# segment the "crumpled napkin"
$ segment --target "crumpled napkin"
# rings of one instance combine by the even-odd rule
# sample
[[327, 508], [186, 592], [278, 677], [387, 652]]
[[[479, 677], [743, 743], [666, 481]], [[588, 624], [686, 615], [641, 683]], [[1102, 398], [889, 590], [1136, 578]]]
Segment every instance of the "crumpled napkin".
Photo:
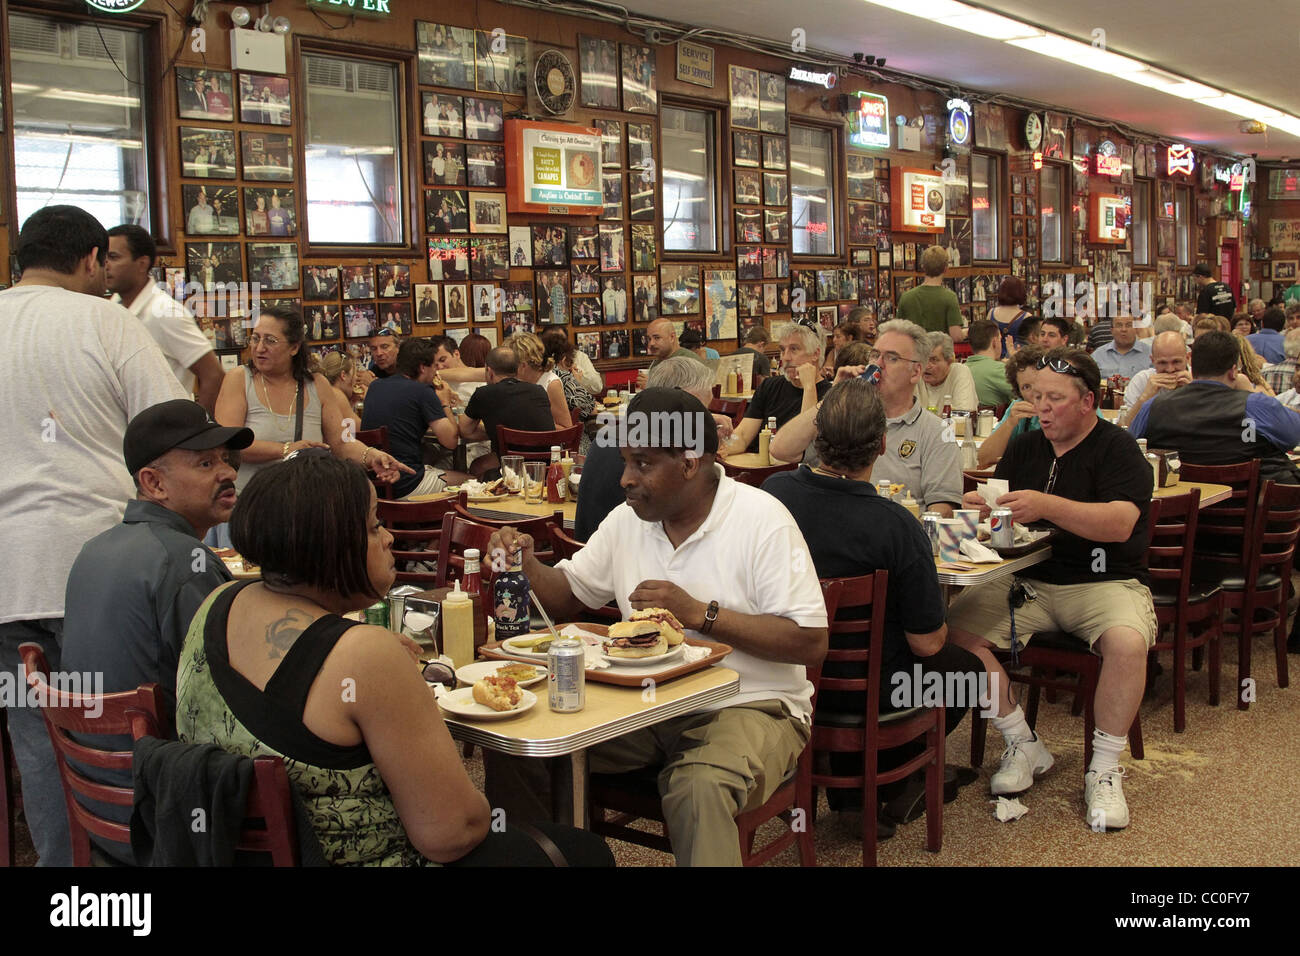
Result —
[[998, 553], [983, 545], [973, 538], [966, 538], [961, 541], [959, 550], [962, 556], [975, 563], [1000, 563], [1003, 559]]
[[1013, 822], [1029, 812], [1027, 807], [1017, 799], [1009, 799], [1005, 797], [998, 797], [996, 801], [989, 801], [995, 803], [994, 816], [999, 822]]
[[560, 629], [559, 633], [566, 637], [576, 637], [583, 641], [584, 647], [584, 668], [588, 670], [609, 668], [610, 664], [602, 655], [604, 643], [600, 636], [584, 629], [580, 625], [570, 624]]
[[991, 508], [996, 508], [998, 498], [1009, 493], [1009, 481], [1005, 479], [991, 479], [986, 482], [977, 484], [977, 490]]

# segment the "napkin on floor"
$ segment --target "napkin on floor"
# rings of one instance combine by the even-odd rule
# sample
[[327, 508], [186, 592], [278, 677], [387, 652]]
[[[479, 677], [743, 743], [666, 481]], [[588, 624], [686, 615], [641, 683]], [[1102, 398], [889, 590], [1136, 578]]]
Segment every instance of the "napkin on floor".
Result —
[[1005, 479], [991, 479], [977, 485], [977, 490], [981, 496], [991, 508], [996, 508], [998, 498], [1009, 493], [1009, 481]]
[[1009, 799], [1005, 797], [998, 797], [995, 804], [994, 815], [999, 822], [1013, 822], [1028, 813], [1028, 808], [1016, 798]]
[[1000, 563], [1003, 559], [998, 553], [983, 545], [973, 538], [962, 539], [959, 550], [962, 556], [975, 563]]

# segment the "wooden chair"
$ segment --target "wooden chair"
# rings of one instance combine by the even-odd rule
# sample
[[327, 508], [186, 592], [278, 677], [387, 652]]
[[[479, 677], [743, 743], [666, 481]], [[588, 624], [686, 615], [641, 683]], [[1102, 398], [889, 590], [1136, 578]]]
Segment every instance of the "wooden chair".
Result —
[[534, 554], [538, 559], [548, 564], [556, 559], [550, 541], [550, 529], [552, 522], [563, 527], [564, 517], [562, 509], [556, 508], [550, 516], [541, 516], [534, 518], [490, 518], [470, 511], [467, 494], [462, 491], [453, 501], [453, 510], [469, 520], [493, 529], [497, 529], [509, 526], [532, 536], [534, 540]]
[[442, 500], [425, 502], [391, 501], [379, 500], [377, 506], [379, 519], [394, 538], [392, 553], [398, 567], [396, 578], [397, 583], [419, 584], [428, 587], [436, 586], [436, 572], [403, 570], [407, 564], [430, 563], [437, 558], [443, 516], [454, 508], [455, 499], [450, 497]]
[[522, 456], [526, 461], [550, 462], [550, 447], [559, 445], [570, 458], [578, 453], [583, 432], [583, 425], [579, 423], [568, 428], [557, 429], [548, 431], [531, 431], [508, 428], [503, 425], [497, 425], [497, 439], [498, 457], [503, 458], [508, 455]]
[[[1148, 656], [1152, 664], [1159, 651], [1173, 651], [1174, 730], [1181, 733], [1185, 728], [1185, 696], [1188, 649], [1209, 646], [1209, 704], [1218, 706], [1220, 687], [1220, 645], [1223, 592], [1218, 584], [1192, 586], [1193, 550], [1199, 514], [1200, 488], [1193, 488], [1189, 493], [1151, 501], [1149, 522], [1150, 541], [1147, 553], [1150, 583], [1158, 627], [1157, 639]], [[1196, 624], [1199, 634], [1191, 636], [1189, 630]], [[1170, 639], [1163, 639], [1166, 628], [1171, 630]]]
[[799, 466], [799, 462], [756, 467], [741, 467], [732, 465], [725, 459], [719, 459], [726, 474], [739, 482], [759, 488], [769, 476], [775, 473], [796, 470]]
[[1252, 642], [1255, 635], [1272, 631], [1279, 687], [1289, 686], [1286, 640], [1287, 603], [1297, 539], [1300, 534], [1300, 486], [1267, 481], [1264, 486], [1247, 547], [1249, 559], [1241, 573], [1220, 578], [1218, 583], [1222, 588], [1224, 609], [1236, 610], [1236, 616], [1222, 624], [1224, 635], [1237, 635], [1239, 663], [1237, 691], [1238, 709], [1247, 710], [1250, 702], [1242, 692], [1250, 678]]
[[[862, 839], [862, 866], [877, 865], [877, 823], [878, 789], [881, 784], [901, 781], [923, 767], [926, 775], [927, 851], [937, 852], [941, 849], [945, 764], [945, 707], [917, 708], [882, 713], [880, 674], [889, 572], [881, 570], [868, 575], [822, 580], [830, 624], [830, 647], [818, 682], [811, 744], [815, 758], [839, 752], [863, 755], [863, 772], [851, 776], [814, 771], [812, 787], [861, 788], [863, 794]], [[878, 770], [879, 751], [900, 746], [922, 737], [926, 740], [924, 751], [898, 767], [884, 772]], [[830, 711], [824, 695], [829, 691], [862, 695], [862, 710]], [[866, 672], [856, 677], [827, 676], [827, 665], [846, 664]]]
[[447, 587], [453, 581], [463, 579], [464, 570], [464, 550], [469, 549], [479, 549], [482, 561], [482, 585], [487, 588], [491, 565], [488, 548], [493, 528], [480, 523], [453, 510], [443, 515], [434, 588]]
[[733, 426], [738, 426], [743, 418], [748, 405], [748, 400], [725, 400], [715, 396], [708, 405], [710, 412], [729, 416], [732, 420]]
[[356, 440], [367, 446], [376, 448], [385, 452], [390, 452], [387, 426], [381, 426], [375, 429], [356, 431], [355, 436]]
[[12, 771], [12, 745], [7, 728], [7, 721], [4, 708], [0, 708], [0, 866], [13, 867], [15, 858], [15, 822], [17, 798]]
[[1230, 573], [1244, 567], [1249, 558], [1248, 549], [1259, 497], [1259, 463], [1257, 459], [1245, 463], [1225, 466], [1197, 465], [1183, 462], [1180, 471], [1181, 480], [1231, 486], [1232, 492], [1228, 499], [1205, 508], [1199, 514], [1197, 539], [1195, 543], [1198, 570], [1203, 570], [1206, 563], [1213, 565], [1215, 570]]

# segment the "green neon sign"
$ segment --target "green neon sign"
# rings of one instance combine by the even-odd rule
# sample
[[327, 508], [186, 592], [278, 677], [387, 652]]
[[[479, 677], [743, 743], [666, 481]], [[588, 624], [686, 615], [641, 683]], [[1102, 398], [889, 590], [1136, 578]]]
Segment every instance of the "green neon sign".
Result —
[[127, 12], [142, 6], [145, 0], [85, 0], [89, 7], [108, 13], [120, 13]]
[[393, 0], [307, 0], [308, 7], [315, 8], [328, 12], [378, 18], [386, 18], [392, 15], [390, 7]]

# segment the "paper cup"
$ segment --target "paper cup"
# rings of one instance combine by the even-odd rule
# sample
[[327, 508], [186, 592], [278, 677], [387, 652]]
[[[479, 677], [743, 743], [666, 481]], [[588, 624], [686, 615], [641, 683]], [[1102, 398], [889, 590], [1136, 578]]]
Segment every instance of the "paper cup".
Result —
[[965, 536], [965, 523], [958, 518], [940, 520], [940, 561], [949, 562], [960, 560], [960, 542]]
[[980, 511], [971, 509], [955, 510], [954, 515], [956, 519], [961, 521], [965, 528], [964, 537], [978, 538], [978, 527]]

